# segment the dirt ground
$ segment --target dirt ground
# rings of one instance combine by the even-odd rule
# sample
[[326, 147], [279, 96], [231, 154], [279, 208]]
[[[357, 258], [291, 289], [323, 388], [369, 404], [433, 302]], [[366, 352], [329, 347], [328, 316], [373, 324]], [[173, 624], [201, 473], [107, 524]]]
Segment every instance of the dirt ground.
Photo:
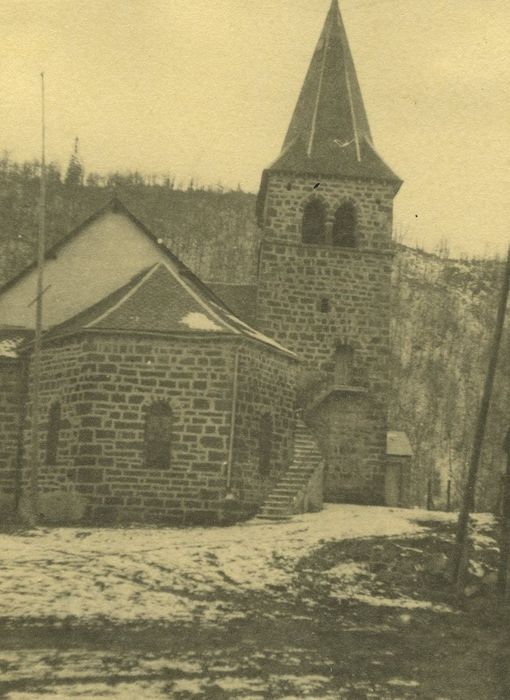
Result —
[[4, 614], [0, 622], [0, 697], [15, 700], [45, 698], [191, 699], [275, 698], [355, 699], [506, 700], [510, 697], [510, 615], [498, 609], [493, 591], [484, 582], [480, 569], [491, 572], [496, 556], [487, 527], [480, 537], [475, 557], [472, 595], [460, 609], [451, 598], [441, 563], [450, 550], [453, 533], [452, 523], [428, 521], [419, 533], [394, 537], [369, 537], [322, 541], [295, 559], [279, 558], [277, 541], [272, 564], [286, 572], [286, 578], [257, 590], [242, 585], [202, 593], [199, 604], [224, 606], [225, 615], [208, 622], [196, 608], [191, 619], [127, 620], [98, 617], [86, 621], [78, 617], [12, 618]]

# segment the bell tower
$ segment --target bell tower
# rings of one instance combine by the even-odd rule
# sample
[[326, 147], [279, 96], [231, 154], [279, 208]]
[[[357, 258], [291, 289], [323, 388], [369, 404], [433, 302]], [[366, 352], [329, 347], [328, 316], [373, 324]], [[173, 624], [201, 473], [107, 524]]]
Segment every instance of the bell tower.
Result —
[[257, 316], [259, 328], [299, 354], [306, 364], [299, 398], [306, 419], [316, 432], [327, 456], [325, 496], [328, 500], [374, 503], [383, 503], [386, 447], [392, 251], [392, 204], [402, 182], [383, 161], [374, 146], [357, 76], [337, 0], [333, 0], [312, 59], [279, 156], [263, 173], [257, 203], [257, 219], [262, 232], [258, 274]]

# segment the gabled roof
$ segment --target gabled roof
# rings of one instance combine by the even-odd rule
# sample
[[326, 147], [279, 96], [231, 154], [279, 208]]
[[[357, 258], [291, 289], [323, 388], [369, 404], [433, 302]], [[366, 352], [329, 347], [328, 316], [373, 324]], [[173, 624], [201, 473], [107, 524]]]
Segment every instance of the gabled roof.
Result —
[[[224, 302], [206, 285], [141, 222], [116, 197], [93, 214], [45, 253], [47, 258], [57, 257], [57, 253], [98, 219], [109, 212], [119, 213], [128, 218], [145, 237], [157, 248], [159, 261], [143, 268], [127, 282], [77, 313], [72, 314], [49, 328], [42, 338], [46, 341], [81, 331], [115, 331], [143, 333], [216, 333], [243, 336], [296, 359], [296, 355], [275, 341], [254, 329], [236, 316]], [[37, 265], [33, 263], [0, 289], [0, 294], [35, 269]], [[118, 250], [119, 256], [123, 254], [122, 248]], [[17, 329], [9, 327], [9, 333]], [[24, 336], [31, 339], [31, 333]]]
[[[109, 212], [118, 213], [122, 214], [128, 218], [153, 243], [159, 247], [165, 256], [181, 270], [183, 274], [195, 277], [193, 273], [179, 259], [171, 250], [166, 247], [161, 239], [156, 236], [145, 224], [135, 217], [133, 213], [115, 196], [103, 206], [97, 210], [52, 246], [46, 250], [45, 257], [47, 260], [55, 257], [57, 253], [93, 223]], [[0, 295], [15, 284], [19, 280], [33, 270], [36, 269], [37, 261], [35, 260], [0, 287]], [[197, 282], [201, 282], [196, 278]]]
[[401, 182], [375, 151], [360, 87], [337, 0], [333, 0], [314, 53], [285, 138], [281, 154], [268, 170], [303, 174], [330, 175], [349, 177], [373, 178]]
[[[150, 248], [156, 250], [156, 256], [139, 264], [138, 269], [151, 265], [155, 260], [160, 259], [166, 260], [171, 268], [181, 279], [186, 281], [195, 291], [234, 316], [228, 300], [224, 301], [220, 300], [213, 290], [202, 282], [165, 244], [162, 240], [153, 234], [148, 227], [135, 217], [132, 213], [118, 198], [114, 197], [105, 205], [99, 209], [45, 252], [48, 267], [55, 261], [62, 259], [65, 247], [71, 244], [82, 235], [85, 235], [95, 222], [111, 213], [120, 214], [132, 222], [141, 235], [150, 242]], [[118, 285], [111, 285], [102, 296], [98, 296], [66, 316], [57, 319], [56, 323], [61, 323], [85, 309], [108, 294], [126, 284], [137, 271], [137, 267], [135, 262], [129, 276], [119, 280]], [[18, 283], [23, 284], [26, 278], [34, 274], [37, 263], [33, 262], [0, 288], [0, 298]], [[49, 293], [58, 294], [56, 285], [48, 284]], [[120, 246], [118, 252], [119, 258], [126, 253]], [[9, 327], [6, 322], [0, 329]], [[79, 270], [75, 270], [74, 275], [80, 274]], [[13, 317], [14, 322], [18, 324], [18, 319]], [[25, 326], [20, 323], [17, 327], [21, 328]], [[47, 321], [49, 327], [55, 325]], [[45, 271], [45, 283], [48, 278]], [[90, 280], [92, 289], [94, 280]], [[33, 298], [31, 290], [29, 300]], [[58, 293], [63, 294], [59, 288]]]
[[296, 355], [268, 337], [248, 326], [225, 307], [202, 283], [195, 285], [195, 279], [183, 277], [181, 270], [170, 264], [159, 262], [140, 272], [128, 283], [90, 307], [48, 331], [43, 337], [44, 342], [84, 331], [154, 333], [170, 335], [181, 334], [213, 334], [243, 336], [294, 358]]

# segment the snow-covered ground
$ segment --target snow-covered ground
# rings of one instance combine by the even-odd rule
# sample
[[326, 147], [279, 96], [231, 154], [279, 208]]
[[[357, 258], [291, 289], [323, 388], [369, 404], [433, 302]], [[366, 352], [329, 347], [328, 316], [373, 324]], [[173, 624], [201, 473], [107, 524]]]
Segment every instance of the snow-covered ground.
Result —
[[[434, 512], [345, 505], [330, 505], [321, 513], [299, 516], [288, 522], [278, 524], [256, 520], [226, 528], [170, 528], [84, 529], [78, 528], [38, 529], [22, 535], [0, 535], [0, 618], [78, 618], [83, 621], [106, 618], [117, 622], [163, 620], [167, 622], [188, 622], [194, 620], [213, 623], [235, 618], [242, 613], [234, 599], [241, 594], [287, 589], [292, 578], [296, 561], [325, 541], [378, 536], [417, 535], [423, 530], [418, 521], [454, 520], [453, 515]], [[340, 566], [327, 575], [337, 579], [338, 595], [386, 605], [386, 600], [376, 601], [363, 584], [357, 584], [359, 570], [353, 565]], [[387, 604], [419, 607], [419, 602], [402, 599]]]
[[[254, 521], [226, 528], [134, 528], [118, 529], [80, 528], [39, 529], [16, 535], [0, 535], [0, 696], [10, 700], [63, 700], [196, 699], [325, 700], [364, 698], [382, 700], [417, 700], [424, 697], [468, 700], [500, 698], [486, 692], [491, 681], [486, 662], [493, 642], [484, 626], [475, 628], [482, 662], [475, 673], [470, 655], [466, 657], [467, 672], [458, 669], [472, 645], [470, 619], [440, 602], [448, 599], [434, 594], [434, 576], [427, 567], [445, 557], [451, 542], [451, 531], [432, 522], [454, 523], [455, 514], [334, 504], [321, 513], [303, 515], [281, 524]], [[488, 517], [477, 516], [475, 547], [484, 555], [495, 546]], [[483, 555], [476, 566], [484, 569]]]

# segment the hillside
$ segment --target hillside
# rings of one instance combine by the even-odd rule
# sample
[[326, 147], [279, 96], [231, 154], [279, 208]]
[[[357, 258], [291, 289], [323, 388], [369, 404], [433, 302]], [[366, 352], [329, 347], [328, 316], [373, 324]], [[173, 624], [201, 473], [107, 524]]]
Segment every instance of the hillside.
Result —
[[[393, 287], [391, 423], [393, 427], [406, 429], [416, 452], [414, 487], [417, 503], [425, 504], [428, 484], [433, 483], [435, 506], [444, 505], [449, 471], [454, 501], [460, 492], [487, 360], [487, 347], [492, 331], [501, 263], [494, 260], [452, 260], [396, 244]], [[86, 186], [61, 176], [57, 168], [50, 166], [48, 181], [48, 241], [50, 245], [110, 199], [114, 193], [205, 281], [251, 282], [255, 280], [259, 233], [254, 218], [255, 196], [241, 191], [228, 192], [202, 189], [177, 189], [171, 179], [145, 178], [136, 173], [105, 178], [89, 175]], [[0, 282], [4, 281], [34, 257], [37, 227], [38, 163], [15, 164], [5, 155], [0, 161]], [[510, 416], [508, 381], [510, 373], [507, 335], [503, 344], [499, 376], [486, 445], [479, 497], [480, 508], [492, 508], [497, 500], [500, 473], [504, 463], [501, 444]]]
[[[239, 191], [222, 191], [220, 187], [213, 190], [175, 189], [172, 179], [143, 178], [140, 174], [118, 175], [102, 178], [92, 175], [87, 178], [88, 185], [65, 184], [56, 168], [51, 166], [48, 171], [47, 200], [47, 234], [48, 246], [56, 241], [116, 195], [202, 278], [241, 282], [247, 279], [254, 280], [258, 231], [253, 214], [255, 203], [255, 196]], [[38, 207], [39, 183], [37, 162], [18, 165], [4, 156], [0, 161], [0, 249], [2, 253], [0, 265], [0, 282], [5, 281], [35, 256], [35, 244], [38, 222]]]
[[[398, 246], [394, 267], [393, 290], [392, 348], [393, 394], [390, 404], [392, 424], [404, 427], [410, 437], [415, 453], [415, 494], [418, 502], [425, 503], [428, 479], [433, 479], [435, 505], [445, 504], [448, 475], [451, 475], [453, 501], [458, 500], [473, 439], [473, 430], [488, 362], [488, 350], [493, 332], [502, 268], [502, 263], [495, 260], [452, 260]], [[497, 503], [500, 483], [499, 474], [503, 469], [505, 461], [502, 445], [510, 414], [508, 391], [510, 336], [506, 333], [502, 343], [499, 366], [481, 469], [478, 498], [480, 507], [491, 508]]]

